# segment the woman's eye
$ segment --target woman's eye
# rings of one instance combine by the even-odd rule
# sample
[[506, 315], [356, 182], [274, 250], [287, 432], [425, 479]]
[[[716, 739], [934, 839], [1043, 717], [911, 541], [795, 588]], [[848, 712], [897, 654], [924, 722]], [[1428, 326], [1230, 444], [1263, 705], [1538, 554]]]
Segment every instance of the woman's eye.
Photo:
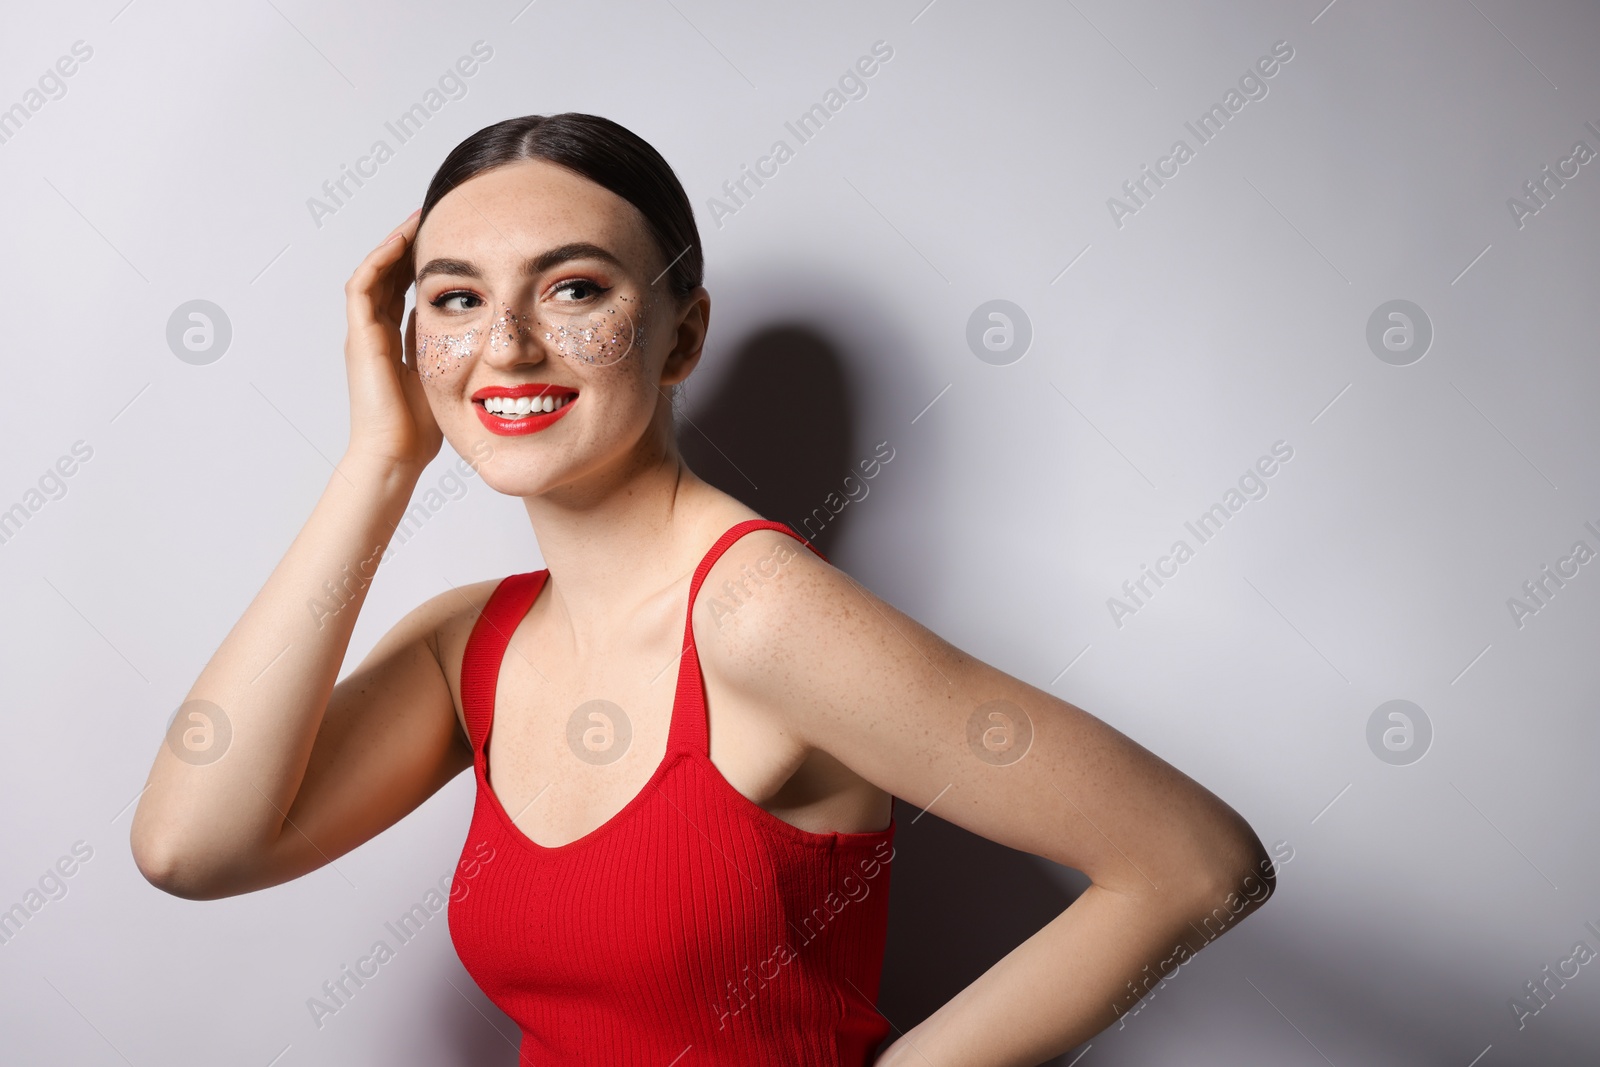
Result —
[[609, 291], [610, 290], [586, 279], [574, 279], [559, 284], [551, 291], [555, 293], [569, 292], [573, 290], [580, 290], [581, 294], [576, 300], [562, 300], [557, 302], [578, 302]]
[[[473, 294], [462, 291], [443, 293], [430, 302], [433, 307], [447, 311], [457, 312], [469, 310], [481, 304], [481, 300]], [[477, 302], [464, 306], [453, 303], [462, 300]]]

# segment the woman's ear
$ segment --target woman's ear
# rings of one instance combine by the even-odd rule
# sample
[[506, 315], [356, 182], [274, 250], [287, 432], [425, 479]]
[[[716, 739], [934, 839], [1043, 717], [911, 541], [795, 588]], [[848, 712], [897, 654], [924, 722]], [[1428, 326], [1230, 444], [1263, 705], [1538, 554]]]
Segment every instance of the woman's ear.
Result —
[[702, 286], [698, 286], [676, 302], [669, 324], [672, 346], [664, 360], [660, 385], [675, 385], [687, 378], [699, 361], [708, 329], [710, 299], [708, 291]]

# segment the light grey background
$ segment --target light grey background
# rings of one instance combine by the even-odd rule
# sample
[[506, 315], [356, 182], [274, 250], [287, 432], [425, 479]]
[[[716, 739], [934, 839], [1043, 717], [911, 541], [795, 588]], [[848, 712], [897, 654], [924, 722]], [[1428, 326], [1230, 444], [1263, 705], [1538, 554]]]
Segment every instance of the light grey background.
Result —
[[[0, 547], [5, 719], [0, 908], [17, 903], [81, 840], [93, 853], [0, 949], [0, 1023], [7, 1064], [514, 1064], [515, 1027], [488, 1004], [456, 961], [442, 914], [320, 1029], [305, 1003], [456, 864], [474, 792], [467, 773], [378, 839], [297, 882], [224, 902], [188, 903], [150, 888], [128, 855], [130, 809], [171, 712], [303, 524], [347, 438], [342, 285], [360, 258], [416, 205], [443, 154], [469, 133], [508, 116], [581, 109], [617, 119], [660, 148], [692, 196], [705, 243], [714, 327], [687, 411], [704, 430], [742, 398], [718, 385], [785, 323], [840, 369], [843, 391], [816, 417], [844, 430], [835, 484], [882, 439], [896, 456], [836, 521], [832, 559], [963, 649], [1108, 720], [1214, 790], [1292, 855], [1270, 905], [1186, 966], [1125, 1028], [1096, 1036], [1078, 1064], [1579, 1064], [1599, 1055], [1600, 964], [1588, 965], [1519, 1030], [1509, 1001], [1600, 925], [1595, 723], [1600, 565], [1588, 563], [1519, 627], [1507, 602], [1580, 541], [1600, 549], [1595, 303], [1600, 161], [1588, 163], [1520, 226], [1507, 202], [1581, 140], [1600, 152], [1600, 14], [1591, 4], [1495, 1], [1186, 4], [902, 2], [753, 5], [722, 2], [230, 5], [8, 5], [0, 49], [0, 109], [15, 104], [80, 39], [93, 54], [0, 148], [0, 286], [7, 295], [0, 506], [28, 512]], [[903, 803], [883, 1012], [903, 1030], [1038, 926], [1083, 883], [1042, 861], [1009, 859]], [[471, 479], [383, 566], [354, 634], [347, 669], [409, 608], [445, 587], [541, 566], [522, 508]], [[315, 223], [306, 204], [480, 39], [494, 56], [335, 213]], [[894, 54], [737, 212], [715, 223], [709, 200], [760, 156], [878, 40]], [[1394, 698], [1422, 707], [1435, 733], [1424, 759], [1390, 766], [1367, 746], [1368, 717]], [[1421, 306], [1435, 334], [1423, 359], [1395, 367], [1367, 346], [1368, 316], [1393, 298]], [[234, 336], [221, 359], [191, 366], [167, 347], [168, 315], [194, 298], [223, 308]], [[967, 347], [968, 317], [994, 298], [1022, 307], [1034, 336], [1022, 359], [994, 366]], [[1184, 530], [1279, 440], [1294, 454], [1206, 545]], [[1207, 145], [1186, 129], [1280, 40], [1294, 55]], [[1182, 537], [1197, 553], [1119, 627], [1106, 603]], [[1195, 155], [1119, 227], [1106, 203], [1182, 137]], [[54, 500], [27, 496], [78, 440], [93, 449]], [[971, 856], [1018, 874], [971, 886]], [[447, 447], [418, 488], [438, 487], [455, 456]]]

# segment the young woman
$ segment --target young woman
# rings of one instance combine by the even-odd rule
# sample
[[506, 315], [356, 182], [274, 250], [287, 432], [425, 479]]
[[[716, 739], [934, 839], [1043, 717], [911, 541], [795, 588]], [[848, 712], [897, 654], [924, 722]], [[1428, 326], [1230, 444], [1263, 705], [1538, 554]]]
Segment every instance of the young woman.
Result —
[[[1158, 979], [1269, 896], [1273, 868], [1247, 822], [1210, 792], [1091, 714], [962, 653], [831, 565], [797, 534], [694, 476], [675, 447], [671, 389], [698, 365], [711, 308], [691, 206], [667, 162], [639, 137], [607, 119], [571, 113], [506, 120], [473, 134], [445, 159], [418, 210], [365, 258], [346, 285], [350, 444], [303, 530], [196, 681], [157, 758], [131, 828], [134, 857], [148, 881], [172, 894], [202, 900], [275, 886], [329, 863], [394, 824], [462, 770], [474, 768], [478, 798], [450, 897], [449, 926], [460, 957], [485, 992], [522, 1027], [526, 1063], [1030, 1066], [1081, 1043], [1122, 1016]], [[992, 840], [1084, 871], [1093, 883], [1075, 902], [941, 1009], [876, 1053], [891, 1027], [874, 1009], [883, 954], [895, 797]], [[344, 681], [336, 680], [369, 579], [442, 438], [496, 491], [522, 498], [546, 568], [445, 591], [402, 618]]]

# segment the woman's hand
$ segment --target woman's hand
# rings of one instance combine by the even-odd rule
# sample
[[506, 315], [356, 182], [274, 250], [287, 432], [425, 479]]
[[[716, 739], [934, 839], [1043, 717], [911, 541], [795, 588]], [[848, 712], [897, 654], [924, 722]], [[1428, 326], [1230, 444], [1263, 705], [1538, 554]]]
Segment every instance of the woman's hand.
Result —
[[414, 279], [413, 245], [419, 224], [420, 209], [405, 220], [387, 239], [365, 257], [345, 286], [347, 319], [345, 353], [351, 406], [350, 441], [346, 453], [419, 473], [437, 454], [443, 440], [416, 370], [415, 310], [406, 318], [403, 337], [401, 327], [406, 295]]

